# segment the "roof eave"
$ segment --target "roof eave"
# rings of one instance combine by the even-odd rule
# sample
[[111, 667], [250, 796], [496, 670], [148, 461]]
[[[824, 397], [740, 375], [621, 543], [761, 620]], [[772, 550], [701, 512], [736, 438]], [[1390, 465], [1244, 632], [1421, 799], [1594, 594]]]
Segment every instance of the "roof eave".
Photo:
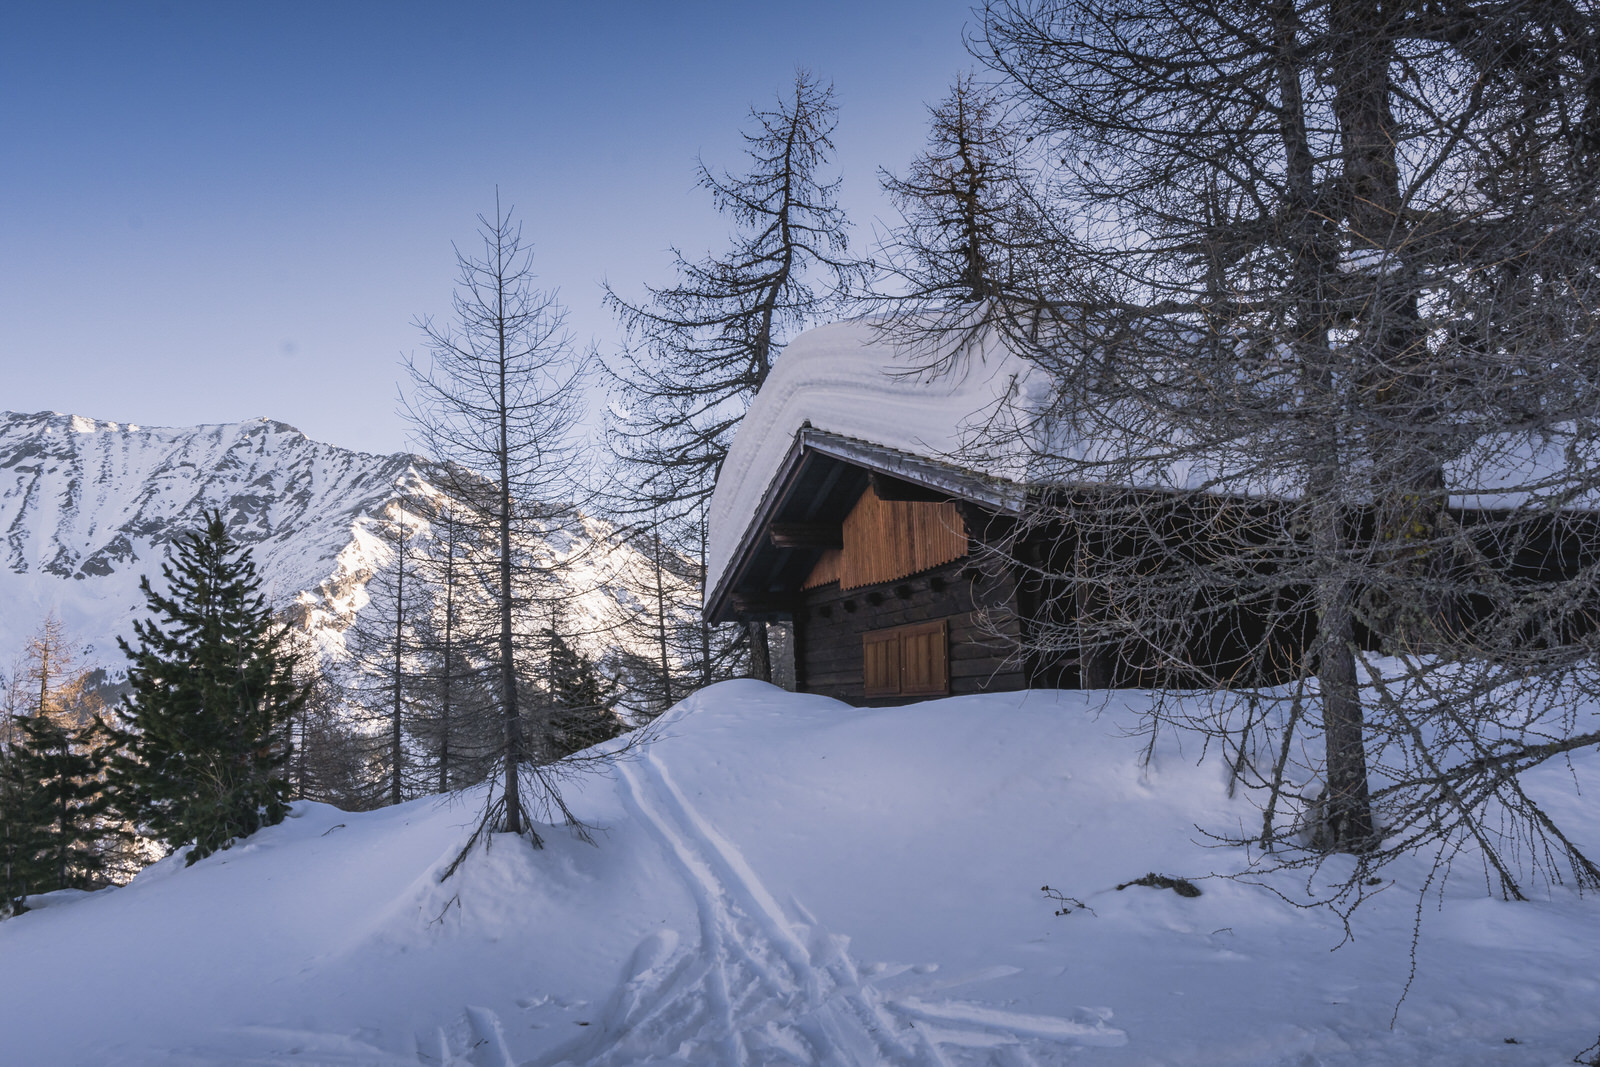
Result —
[[703, 602], [703, 616], [710, 624], [735, 620], [729, 609], [732, 590], [750, 565], [760, 542], [760, 535], [787, 500], [790, 489], [808, 453], [824, 455], [875, 473], [891, 476], [971, 502], [999, 513], [1016, 514], [1021, 512], [1026, 496], [1023, 486], [949, 464], [815, 428], [807, 424], [802, 425], [739, 540], [733, 556], [714, 589], [708, 590]]

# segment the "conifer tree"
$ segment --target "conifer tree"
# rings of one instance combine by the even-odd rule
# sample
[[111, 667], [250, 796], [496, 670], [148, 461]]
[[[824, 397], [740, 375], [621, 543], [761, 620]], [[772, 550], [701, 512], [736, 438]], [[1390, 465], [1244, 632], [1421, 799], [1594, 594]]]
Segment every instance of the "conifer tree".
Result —
[[421, 524], [404, 495], [386, 506], [368, 529], [383, 548], [376, 569], [364, 587], [368, 602], [344, 633], [344, 647], [349, 656], [345, 687], [346, 707], [364, 722], [372, 764], [381, 768], [381, 800], [395, 805], [417, 795], [406, 729], [429, 685], [418, 662], [420, 629], [431, 608], [431, 594], [419, 577], [418, 549], [413, 542]]
[[1051, 218], [1038, 289], [1052, 297], [996, 317], [1008, 347], [1030, 358], [1051, 381], [1046, 409], [993, 420], [999, 434], [1024, 426], [1031, 479], [1096, 491], [1040, 494], [1012, 535], [1017, 545], [1049, 543], [1055, 561], [1030, 573], [1049, 608], [1021, 651], [1072, 656], [1086, 687], [1132, 684], [1215, 691], [1207, 702], [1154, 704], [1151, 730], [1182, 722], [1227, 745], [1239, 780], [1264, 798], [1258, 845], [1318, 866], [1329, 851], [1357, 855], [1343, 892], [1358, 901], [1375, 866], [1413, 850], [1433, 847], [1443, 876], [1465, 848], [1476, 848], [1508, 897], [1522, 897], [1526, 871], [1600, 888], [1600, 867], [1521, 784], [1523, 774], [1600, 740], [1589, 697], [1595, 691], [1597, 578], [1594, 557], [1600, 361], [1595, 233], [1600, 232], [1600, 87], [1593, 5], [1397, 4], [1344, 0], [1218, 5], [1201, 0], [993, 0], [974, 41], [1034, 139]]
[[500, 748], [491, 650], [484, 644], [483, 604], [469, 593], [482, 557], [484, 528], [478, 508], [470, 501], [449, 501], [436, 507], [427, 518], [433, 532], [430, 550], [418, 559], [432, 603], [415, 613], [417, 656], [421, 672], [406, 729], [416, 743], [411, 782], [417, 793], [446, 792], [484, 780], [493, 770], [494, 757]]
[[981, 330], [988, 315], [972, 313], [974, 305], [991, 303], [990, 314], [1004, 307], [1029, 306], [1050, 274], [1045, 218], [1023, 156], [1029, 137], [1009, 113], [1000, 91], [966, 74], [956, 77], [945, 100], [930, 107], [927, 143], [903, 176], [881, 170], [880, 182], [901, 214], [901, 221], [881, 247], [887, 278], [895, 290], [882, 298], [899, 330], [922, 323], [924, 329], [944, 331], [959, 322], [969, 331]]
[[510, 208], [502, 208], [497, 195], [495, 218], [479, 215], [480, 257], [457, 249], [458, 287], [453, 299], [455, 322], [420, 318], [428, 359], [406, 363], [414, 386], [406, 408], [419, 442], [434, 462], [435, 483], [453, 499], [474, 501], [472, 539], [482, 553], [471, 576], [494, 613], [474, 635], [495, 675], [497, 714], [502, 731], [492, 758], [498, 765], [498, 786], [458, 863], [485, 832], [523, 833], [536, 848], [543, 844], [533, 822], [542, 812], [557, 812], [579, 836], [587, 834], [561, 798], [557, 782], [536, 766], [519, 700], [519, 626], [538, 588], [562, 563], [528, 550], [529, 534], [546, 536], [570, 522], [575, 508], [558, 496], [571, 483], [574, 464], [573, 426], [581, 416], [585, 360], [575, 352], [564, 325], [565, 311], [553, 293], [533, 287], [532, 250]]
[[553, 758], [561, 758], [616, 736], [623, 732], [624, 726], [613, 709], [614, 687], [603, 679], [592, 659], [576, 649], [552, 626], [544, 634], [549, 646], [549, 699], [552, 705], [548, 743]]
[[291, 729], [292, 754], [286, 768], [293, 798], [328, 803], [347, 811], [366, 810], [380, 806], [378, 776], [372, 772], [372, 746], [366, 732], [350, 722], [342, 701], [340, 687], [325, 674], [317, 657], [309, 650], [310, 641], [303, 633], [297, 633], [297, 681], [306, 689], [306, 699], [292, 718]]
[[26, 664], [25, 672], [26, 684], [33, 690], [29, 695], [34, 717], [54, 714], [76, 703], [84, 690], [87, 671], [78, 667], [74, 643], [69, 640], [64, 625], [52, 611], [46, 616], [39, 629], [28, 641], [25, 652]]
[[86, 726], [72, 730], [47, 715], [35, 715], [19, 721], [19, 739], [0, 764], [0, 773], [6, 780], [0, 787], [0, 820], [4, 821], [6, 896], [15, 901], [28, 894], [68, 888], [89, 889], [105, 882], [110, 854], [124, 834], [109, 816], [109, 800], [103, 779], [114, 745], [110, 731], [97, 716]]
[[23, 899], [28, 893], [32, 859], [34, 855], [32, 835], [26, 830], [32, 823], [31, 792], [24, 788], [16, 768], [16, 746], [0, 744], [0, 918], [23, 910]]
[[9, 679], [0, 681], [0, 910], [20, 911], [24, 896], [64, 888], [91, 888], [112, 879], [130, 837], [122, 823], [110, 815], [104, 780], [114, 742], [100, 715], [102, 704], [90, 684], [90, 671], [77, 663], [75, 645], [53, 612], [29, 640]]
[[113, 762], [113, 782], [118, 805], [150, 836], [175, 849], [191, 842], [190, 863], [285, 817], [289, 792], [286, 770], [291, 719], [306, 699], [306, 689], [295, 681], [287, 628], [276, 621], [259, 591], [260, 581], [247, 551], [233, 542], [218, 511], [207, 515], [205, 529], [180, 537], [163, 572], [170, 594], [156, 593], [146, 576], [140, 583], [153, 618], [134, 622], [137, 647], [118, 641], [132, 662], [123, 712], [129, 728], [116, 735], [128, 752]]

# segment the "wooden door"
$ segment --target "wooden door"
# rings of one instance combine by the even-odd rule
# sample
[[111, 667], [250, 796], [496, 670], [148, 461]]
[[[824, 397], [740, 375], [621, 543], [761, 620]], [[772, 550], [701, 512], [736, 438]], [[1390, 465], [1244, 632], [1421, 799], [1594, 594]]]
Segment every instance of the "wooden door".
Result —
[[948, 646], [948, 619], [939, 620], [863, 633], [863, 671], [864, 695], [869, 697], [946, 695], [949, 691]]
[[948, 693], [948, 620], [940, 619], [930, 622], [901, 628], [900, 645], [901, 675], [901, 694], [906, 695], [943, 695]]
[[900, 694], [901, 655], [900, 642], [897, 630], [882, 630], [863, 634], [864, 693], [868, 696], [891, 696]]

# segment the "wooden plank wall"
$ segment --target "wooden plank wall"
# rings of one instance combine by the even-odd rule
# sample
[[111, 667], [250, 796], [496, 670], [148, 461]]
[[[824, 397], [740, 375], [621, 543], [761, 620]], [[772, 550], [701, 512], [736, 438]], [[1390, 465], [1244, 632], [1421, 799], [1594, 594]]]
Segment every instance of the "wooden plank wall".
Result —
[[843, 523], [843, 547], [837, 577], [843, 590], [855, 589], [912, 575], [967, 555], [967, 532], [955, 503], [881, 501], [869, 486]]
[[[1015, 588], [1009, 575], [985, 575], [964, 559], [897, 582], [850, 590], [832, 584], [805, 592], [803, 608], [795, 612], [797, 684], [801, 691], [824, 694], [857, 705], [898, 704], [917, 699], [905, 696], [866, 698], [864, 691], [863, 632], [943, 618], [948, 620], [950, 691], [952, 695], [1018, 690], [1028, 686], [1023, 666], [1011, 656], [1014, 646], [1006, 637], [995, 639], [978, 621], [975, 609], [986, 605], [1004, 609], [1014, 604]], [[1012, 617], [1005, 624], [1013, 641], [1018, 627]]]
[[840, 581], [842, 553], [840, 548], [825, 549], [802, 586], [804, 591]]

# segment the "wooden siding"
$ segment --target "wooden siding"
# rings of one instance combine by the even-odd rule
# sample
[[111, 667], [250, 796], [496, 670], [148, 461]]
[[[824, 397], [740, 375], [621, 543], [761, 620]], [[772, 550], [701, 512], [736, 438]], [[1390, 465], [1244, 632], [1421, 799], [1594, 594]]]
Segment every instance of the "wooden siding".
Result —
[[837, 578], [845, 591], [909, 576], [964, 557], [968, 550], [966, 528], [955, 503], [883, 501], [868, 487], [843, 522], [843, 545]]
[[948, 619], [939, 619], [926, 623], [899, 628], [901, 659], [900, 691], [903, 695], [914, 696], [944, 695], [948, 693], [949, 678], [948, 663]]
[[[853, 591], [831, 584], [807, 591], [794, 617], [797, 686], [801, 691], [819, 693], [855, 704], [894, 704], [920, 698], [912, 694], [867, 694], [864, 636], [869, 631], [940, 621], [947, 627], [947, 691], [953, 695], [1017, 690], [1028, 686], [1027, 676], [1014, 655], [1017, 620], [1009, 614], [1015, 605], [1015, 589], [1009, 575], [986, 575], [968, 561], [956, 561], [917, 576]], [[1003, 633], [998, 637], [991, 633], [978, 614], [986, 607], [994, 611]]]
[[822, 554], [811, 572], [802, 585], [802, 589], [808, 590], [840, 581], [842, 549], [827, 549]]

